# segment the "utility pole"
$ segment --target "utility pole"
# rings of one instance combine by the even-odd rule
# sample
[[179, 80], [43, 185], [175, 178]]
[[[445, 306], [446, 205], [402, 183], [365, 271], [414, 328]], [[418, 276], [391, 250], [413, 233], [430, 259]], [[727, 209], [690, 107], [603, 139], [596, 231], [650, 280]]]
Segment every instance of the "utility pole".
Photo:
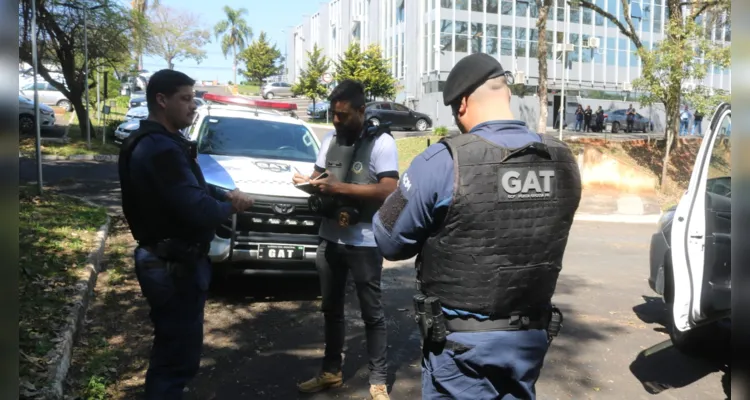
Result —
[[39, 112], [39, 99], [37, 86], [38, 66], [37, 43], [37, 23], [36, 0], [31, 0], [32, 12], [32, 55], [34, 91], [34, 112], [36, 140], [36, 149], [37, 177], [37, 186], [38, 194], [41, 195], [43, 190], [42, 173], [41, 140], [41, 130]]
[[567, 67], [566, 62], [568, 35], [568, 19], [569, 15], [568, 10], [568, 4], [567, 0], [564, 4], [564, 21], [563, 30], [562, 53], [562, 73], [561, 96], [561, 102], [559, 114], [559, 140], [563, 141], [563, 129], [566, 104], [565, 93], [566, 71]]
[[87, 31], [87, 15], [88, 7], [83, 6], [84, 24], [84, 54], [85, 52], [84, 61], [84, 81], [85, 89], [86, 111], [86, 126], [87, 148], [91, 149], [90, 123], [89, 104], [89, 93], [88, 72], [89, 66], [88, 62]]

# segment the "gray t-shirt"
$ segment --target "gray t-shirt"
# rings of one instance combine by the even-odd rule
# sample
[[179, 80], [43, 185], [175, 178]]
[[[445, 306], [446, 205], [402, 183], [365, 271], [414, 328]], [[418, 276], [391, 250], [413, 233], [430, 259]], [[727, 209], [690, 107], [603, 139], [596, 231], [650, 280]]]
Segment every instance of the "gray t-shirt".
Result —
[[[340, 226], [336, 220], [323, 218], [319, 233], [320, 237], [329, 241], [341, 244], [365, 247], [377, 247], [372, 229], [372, 223], [361, 223], [344, 228]], [[396, 143], [393, 137], [388, 134], [382, 134], [376, 141], [372, 151], [369, 169], [370, 177], [376, 180], [385, 174], [389, 176], [394, 172], [398, 172], [398, 159]], [[321, 148], [315, 165], [319, 169], [324, 169], [326, 164], [326, 155], [334, 134], [333, 130], [322, 139]]]

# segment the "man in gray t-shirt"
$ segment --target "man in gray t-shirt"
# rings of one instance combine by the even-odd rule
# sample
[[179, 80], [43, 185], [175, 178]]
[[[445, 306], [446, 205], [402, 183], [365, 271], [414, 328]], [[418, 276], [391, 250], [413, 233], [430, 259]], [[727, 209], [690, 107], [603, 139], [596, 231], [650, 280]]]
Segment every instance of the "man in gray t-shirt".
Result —
[[[350, 271], [354, 280], [365, 325], [370, 375], [370, 392], [374, 400], [389, 400], [386, 387], [387, 369], [386, 355], [387, 347], [387, 334], [381, 296], [381, 279], [383, 259], [374, 238], [369, 210], [373, 214], [398, 185], [398, 159], [395, 141], [389, 133], [377, 134], [375, 128], [365, 123], [365, 99], [363, 86], [357, 82], [346, 79], [334, 89], [329, 97], [335, 131], [327, 134], [323, 141], [314, 172], [310, 178], [295, 173], [294, 184], [309, 182], [318, 188], [322, 195], [351, 199], [357, 203], [361, 222], [349, 224], [349, 217], [324, 217], [320, 229], [321, 243], [318, 248], [316, 260], [321, 287], [322, 305], [325, 321], [325, 354], [320, 374], [297, 386], [301, 392], [311, 393], [342, 385], [342, 355], [345, 336], [344, 305], [347, 276]], [[355, 148], [366, 150], [356, 151], [351, 164], [343, 165], [341, 147], [349, 147], [356, 143]], [[337, 178], [333, 171], [350, 171], [355, 183], [346, 183]], [[329, 172], [329, 177], [316, 180], [323, 172]], [[370, 147], [369, 157], [362, 157]]]

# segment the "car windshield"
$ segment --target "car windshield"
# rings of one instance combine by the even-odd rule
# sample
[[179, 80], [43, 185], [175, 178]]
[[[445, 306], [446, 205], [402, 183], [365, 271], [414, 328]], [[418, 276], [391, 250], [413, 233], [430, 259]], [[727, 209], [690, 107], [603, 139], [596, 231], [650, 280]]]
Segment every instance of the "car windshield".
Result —
[[221, 117], [209, 116], [204, 121], [201, 127], [198, 138], [198, 152], [204, 154], [266, 158], [308, 162], [315, 162], [319, 149], [310, 131], [301, 125], [272, 121], [231, 117]]
[[30, 104], [33, 104], [33, 101], [27, 98], [20, 95], [19, 96], [19, 102]]

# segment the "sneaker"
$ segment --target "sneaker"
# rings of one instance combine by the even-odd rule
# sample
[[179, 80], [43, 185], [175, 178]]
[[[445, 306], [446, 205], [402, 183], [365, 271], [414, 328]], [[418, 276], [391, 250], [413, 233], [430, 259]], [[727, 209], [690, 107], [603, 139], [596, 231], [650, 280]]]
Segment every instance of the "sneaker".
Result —
[[341, 387], [343, 383], [342, 375], [341, 371], [335, 374], [328, 372], [322, 372], [321, 374], [307, 381], [298, 384], [298, 391], [305, 393], [313, 393], [328, 389]]
[[386, 385], [382, 384], [378, 385], [371, 385], [370, 388], [370, 393], [372, 397], [373, 400], [390, 400], [389, 394], [388, 394]]

